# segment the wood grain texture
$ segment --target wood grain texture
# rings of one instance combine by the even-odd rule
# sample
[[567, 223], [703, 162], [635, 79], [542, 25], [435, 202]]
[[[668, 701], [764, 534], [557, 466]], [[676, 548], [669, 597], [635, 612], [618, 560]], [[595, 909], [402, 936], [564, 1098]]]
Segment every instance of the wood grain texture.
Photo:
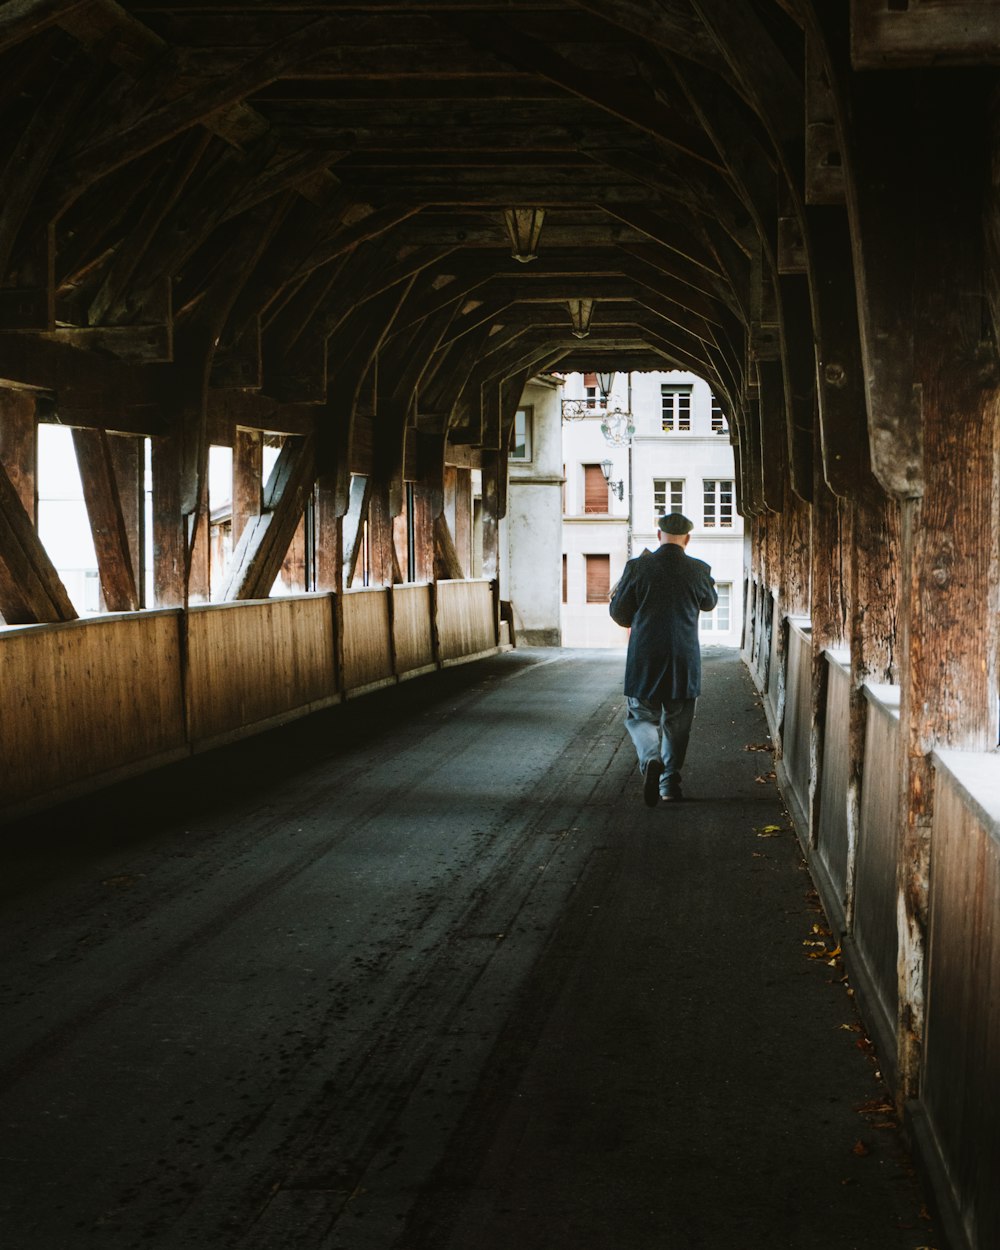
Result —
[[393, 609], [392, 614], [393, 644], [396, 672], [399, 677], [432, 668], [435, 664], [432, 611], [432, 587], [425, 584], [402, 585], [392, 588]]
[[360, 689], [379, 684], [388, 684], [395, 680], [394, 676], [390, 619], [390, 591], [386, 589], [345, 591], [342, 598], [343, 642], [342, 678], [344, 691], [357, 693]]
[[164, 612], [33, 627], [0, 636], [0, 687], [4, 692], [3, 714], [0, 718], [0, 810], [21, 799], [182, 750], [185, 741], [180, 673], [178, 613]]
[[493, 601], [490, 581], [442, 581], [437, 584], [437, 625], [441, 662], [445, 663], [493, 649], [498, 645], [493, 612]]
[[898, 716], [868, 689], [869, 702], [860, 825], [857, 851], [854, 911], [854, 938], [876, 996], [876, 1008], [882, 1017], [883, 1031], [889, 1038], [896, 1035], [898, 994], [897, 971], [897, 865], [899, 834], [899, 780], [900, 732]]
[[851, 687], [850, 669], [827, 655], [828, 676], [824, 732], [823, 773], [818, 816], [817, 851], [837, 892], [842, 905], [846, 905], [848, 874], [848, 846], [847, 799], [849, 768], [849, 730]]
[[196, 748], [205, 742], [322, 706], [336, 699], [337, 685], [334, 659], [333, 613], [329, 595], [191, 608], [188, 617], [188, 663], [187, 680], [190, 738]]
[[[928, 997], [922, 1091], [922, 1101], [942, 1156], [946, 1161], [964, 1227], [976, 1229], [978, 1246], [1000, 1245], [1000, 1195], [991, 1180], [1000, 1172], [1000, 1142], [996, 1130], [996, 1110], [1000, 1089], [1000, 995], [996, 994], [1000, 970], [1000, 930], [994, 921], [1000, 912], [1000, 843], [994, 823], [987, 824], [948, 770], [937, 767], [931, 891], [931, 922], [928, 943]], [[978, 757], [987, 786], [997, 770], [995, 757]]]

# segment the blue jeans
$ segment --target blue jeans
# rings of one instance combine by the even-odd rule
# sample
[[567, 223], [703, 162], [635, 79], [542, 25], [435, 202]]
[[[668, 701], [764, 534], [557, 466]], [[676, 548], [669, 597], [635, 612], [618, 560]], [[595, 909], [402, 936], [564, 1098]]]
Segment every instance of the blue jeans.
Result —
[[637, 752], [640, 768], [643, 773], [648, 762], [659, 754], [664, 765], [660, 781], [660, 793], [666, 794], [671, 783], [679, 781], [686, 754], [697, 702], [695, 698], [666, 700], [660, 707], [628, 695], [625, 725]]

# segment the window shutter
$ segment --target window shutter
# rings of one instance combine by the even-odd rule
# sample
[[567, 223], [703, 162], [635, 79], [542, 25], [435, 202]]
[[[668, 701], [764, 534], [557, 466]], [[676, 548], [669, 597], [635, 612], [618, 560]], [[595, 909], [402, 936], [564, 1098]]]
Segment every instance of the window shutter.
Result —
[[599, 465], [584, 465], [584, 472], [585, 477], [584, 486], [584, 513], [609, 513], [609, 496], [608, 485], [604, 478]]
[[597, 602], [606, 603], [609, 597], [610, 587], [610, 555], [586, 555], [586, 594], [587, 602]]

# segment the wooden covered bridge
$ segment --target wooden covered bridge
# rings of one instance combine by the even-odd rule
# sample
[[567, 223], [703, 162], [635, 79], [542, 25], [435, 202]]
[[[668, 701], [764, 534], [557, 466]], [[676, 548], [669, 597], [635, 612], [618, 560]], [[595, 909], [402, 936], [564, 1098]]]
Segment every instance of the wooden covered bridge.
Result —
[[[13, 818], [56, 798], [500, 646], [507, 455], [515, 413], [528, 379], [557, 370], [690, 368], [708, 379], [728, 414], [737, 463], [739, 506], [752, 536], [744, 649], [779, 743], [779, 776], [915, 1140], [970, 1248], [1000, 1245], [1000, 886], [997, 641], [1000, 516], [997, 457], [1000, 279], [1000, 9], [989, 0], [232, 0], [6, 0], [0, 13], [0, 673], [0, 808]], [[38, 423], [72, 427], [107, 614], [79, 620], [36, 527]], [[209, 446], [233, 448], [235, 551], [222, 602], [210, 603]], [[306, 595], [268, 598], [283, 561], [297, 544]], [[149, 445], [151, 497], [148, 536], [143, 466]], [[473, 480], [481, 484], [481, 515], [473, 542]], [[265, 482], [263, 442], [281, 447]]]

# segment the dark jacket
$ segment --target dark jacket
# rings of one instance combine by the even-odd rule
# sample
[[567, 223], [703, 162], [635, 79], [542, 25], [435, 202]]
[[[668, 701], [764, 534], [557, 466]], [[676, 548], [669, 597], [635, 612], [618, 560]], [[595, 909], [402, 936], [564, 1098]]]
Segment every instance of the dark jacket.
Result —
[[669, 699], [694, 698], [700, 694], [701, 666], [698, 621], [700, 611], [710, 611], [719, 601], [709, 564], [688, 556], [681, 545], [667, 543], [628, 562], [610, 602], [610, 615], [620, 626], [631, 627], [625, 674], [624, 693], [656, 705]]

